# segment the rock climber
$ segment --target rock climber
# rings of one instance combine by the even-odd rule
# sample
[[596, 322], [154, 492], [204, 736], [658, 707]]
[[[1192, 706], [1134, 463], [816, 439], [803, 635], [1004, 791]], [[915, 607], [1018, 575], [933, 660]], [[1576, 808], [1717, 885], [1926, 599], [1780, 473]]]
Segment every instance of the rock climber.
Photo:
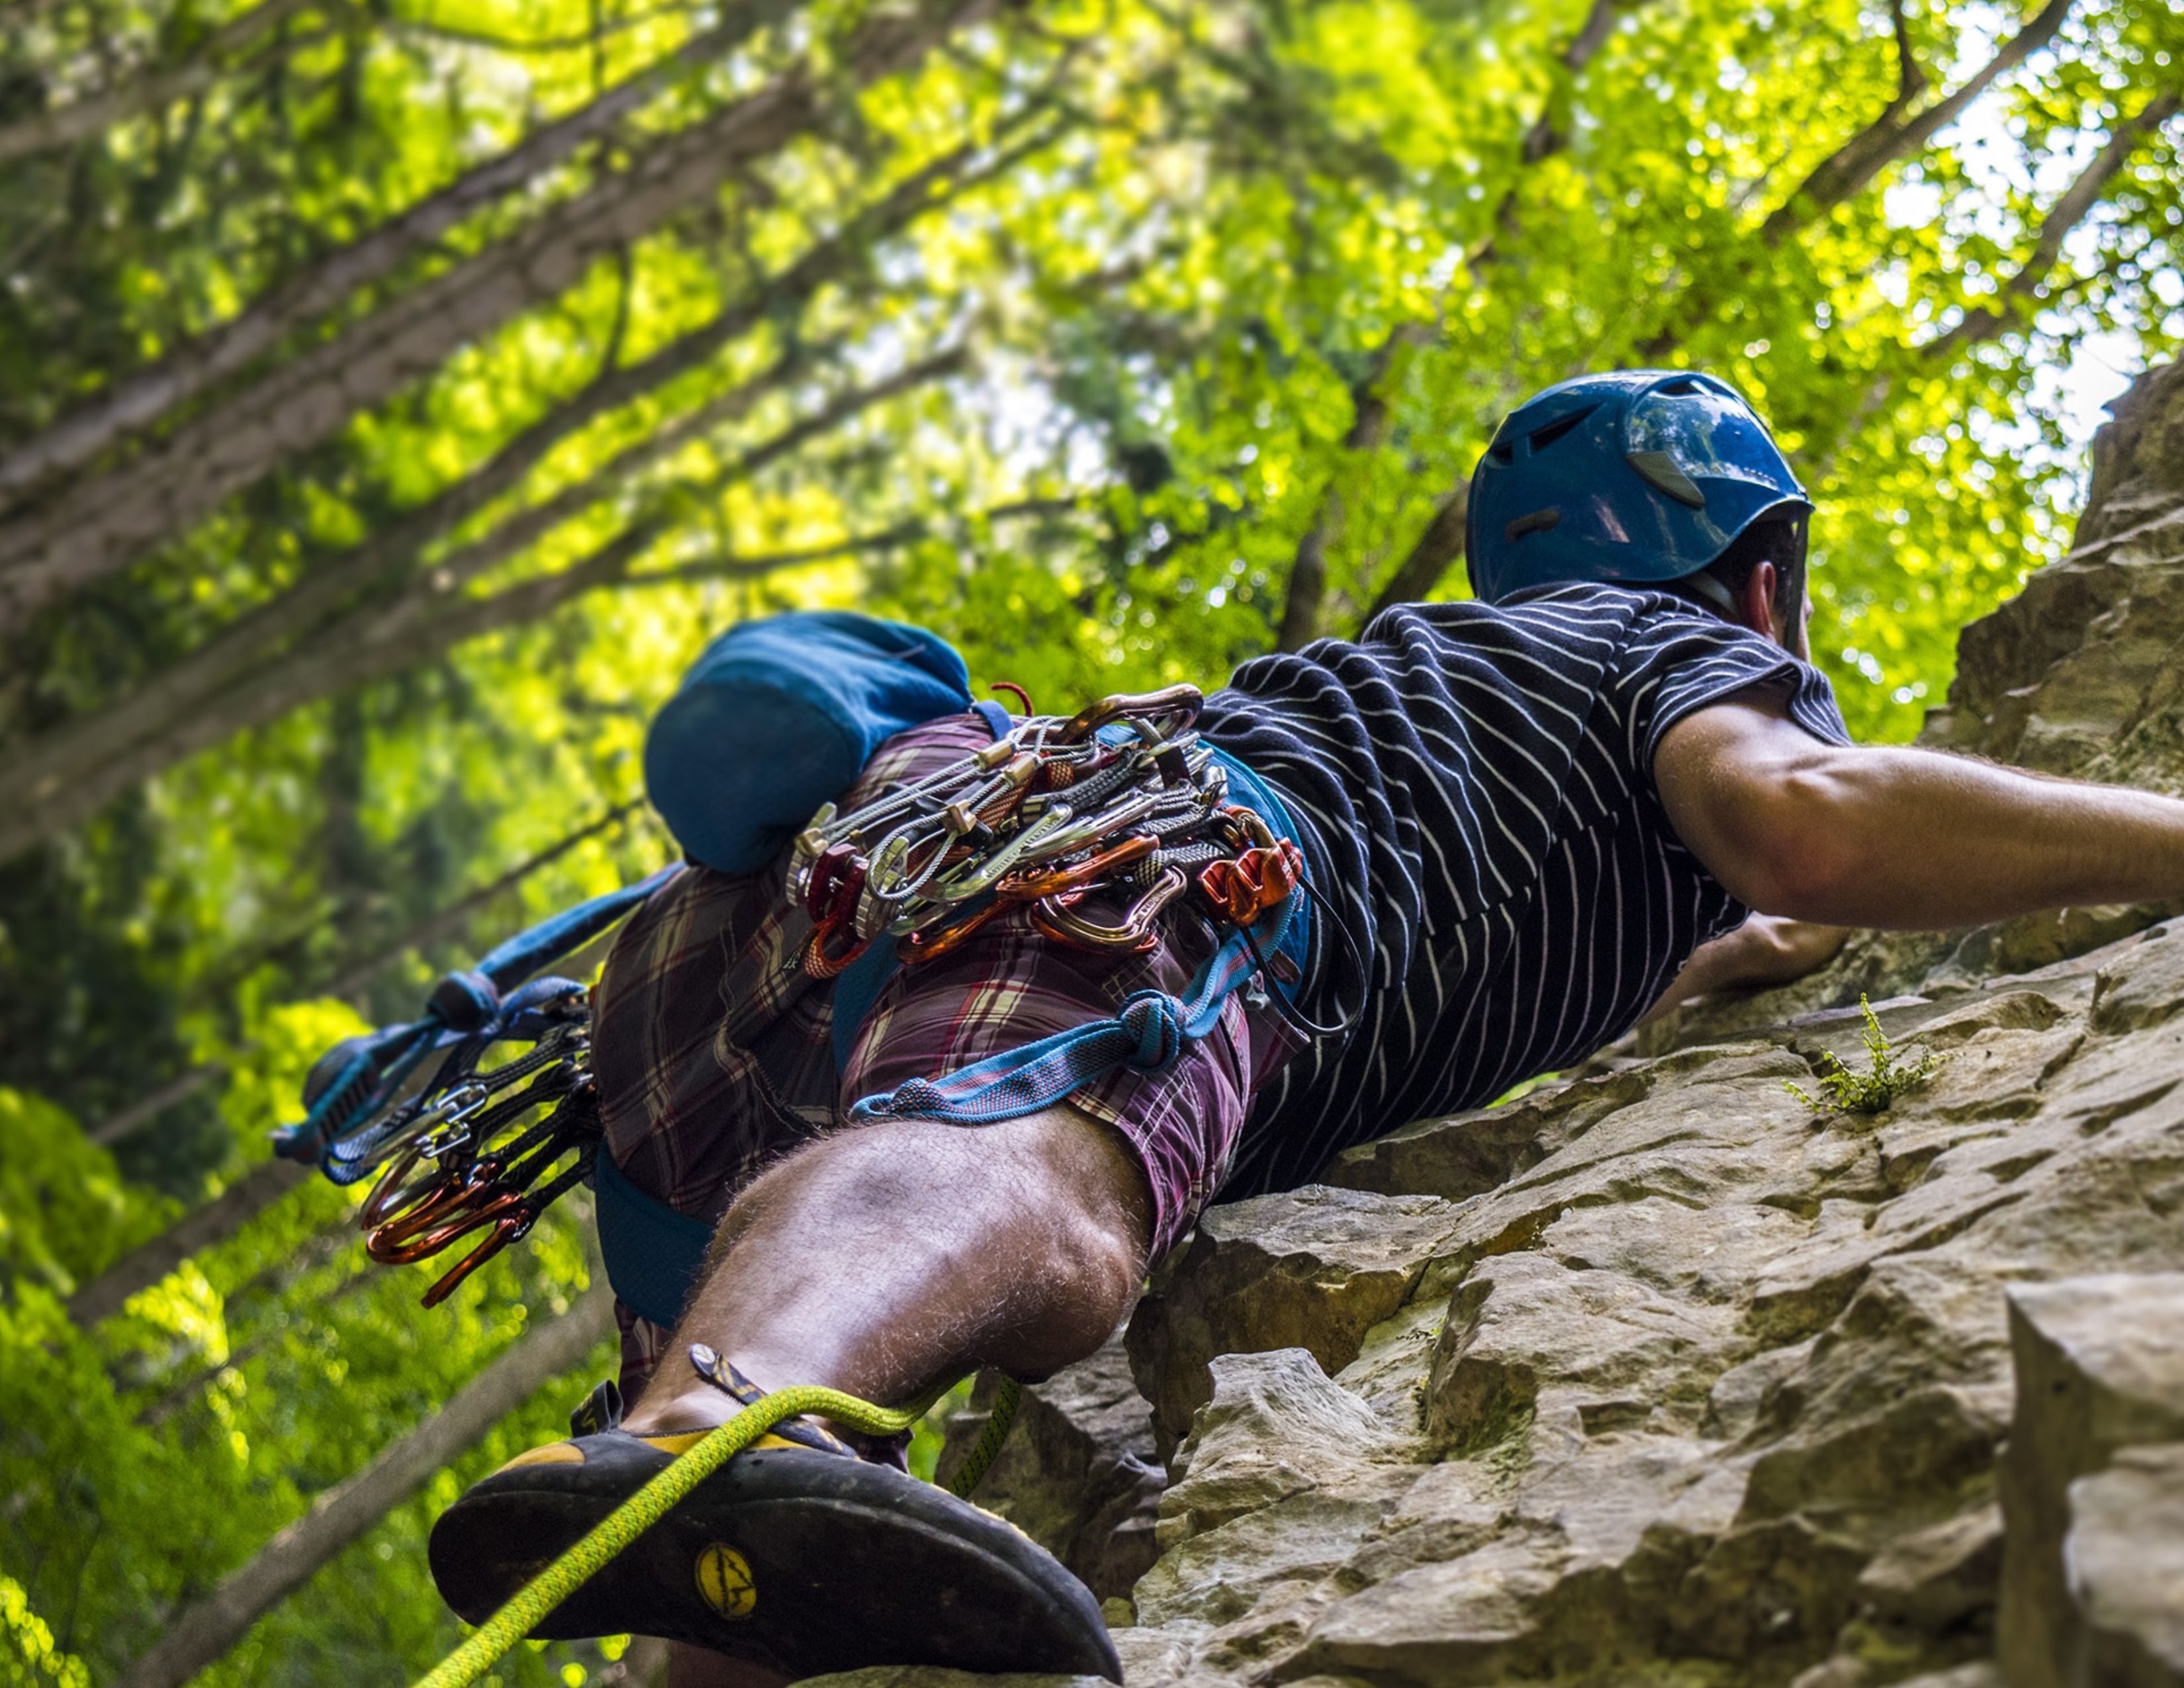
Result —
[[[1847, 927], [1961, 927], [2047, 906], [2167, 897], [2184, 887], [2184, 805], [1905, 748], [1855, 747], [1806, 646], [1807, 496], [1764, 424], [1726, 382], [1698, 372], [1622, 371], [1565, 382], [1521, 405], [1498, 428], [1470, 483], [1470, 602], [1397, 605], [1350, 640], [1247, 660], [1206, 705], [1197, 730], [1272, 786], [1298, 831], [1315, 918], [1298, 1003], [1316, 1036], [1254, 992], [1161, 1070], [1119, 1070], [1035, 1114], [976, 1127], [908, 1117], [843, 1128], [848, 1103], [1114, 1013], [1134, 991], [1178, 991], [1200, 956], [1180, 925], [1148, 954], [1095, 956], [1058, 944], [1017, 916], [994, 920], [943, 959], [896, 974], [857, 1021], [838, 1066], [833, 994], [800, 971], [779, 864], [750, 876], [688, 871], [654, 895], [619, 935], [597, 991], [593, 1053], [607, 1143], [617, 1174], [713, 1233], [705, 1277], [671, 1329], [623, 1309], [622, 1410], [604, 1390], [573, 1440], [535, 1450], [472, 1489], [435, 1531], [434, 1568], [456, 1609], [477, 1618], [691, 1441], [771, 1389], [821, 1383], [873, 1401], [904, 1401], [981, 1365], [1036, 1380], [1100, 1345], [1131, 1307], [1148, 1269], [1212, 1200], [1298, 1186], [1346, 1148], [1414, 1118], [1482, 1105], [1522, 1079], [1581, 1061], [1663, 1002], [1735, 984], [1784, 981], [1827, 960]], [[853, 1656], [1117, 1674], [1096, 1607], [997, 1521], [897, 1472], [900, 1449], [798, 1419], [730, 1465], [563, 1607], [540, 1634], [654, 1633], [675, 1641], [675, 1688], [782, 1680]], [[889, 741], [864, 772], [861, 792], [882, 791], [990, 739], [968, 714], [935, 721]]]

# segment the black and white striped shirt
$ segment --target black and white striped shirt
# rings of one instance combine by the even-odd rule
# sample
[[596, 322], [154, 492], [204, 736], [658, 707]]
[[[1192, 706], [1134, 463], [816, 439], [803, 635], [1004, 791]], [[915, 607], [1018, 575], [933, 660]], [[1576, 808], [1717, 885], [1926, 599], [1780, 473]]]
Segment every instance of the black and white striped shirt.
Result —
[[1339, 1150], [1423, 1117], [1479, 1105], [1528, 1077], [1578, 1061], [1633, 1025], [1699, 944], [1737, 925], [1747, 914], [1674, 835], [1650, 774], [1663, 733], [1694, 710], [1756, 688], [1773, 688], [1798, 726], [1829, 744], [1850, 742], [1827, 681], [1776, 646], [1669, 595], [1609, 585], [1538, 588], [1491, 607], [1474, 603], [1401, 605], [1378, 616], [1357, 643], [1332, 640], [1245, 663], [1206, 705], [1199, 729], [1276, 787], [1299, 827], [1321, 906], [1349, 928], [1355, 952], [1318, 917], [1306, 1011], [1350, 1027], [1302, 1051], [1257, 1096], [1226, 1195], [1288, 1188], [1312, 1178]]

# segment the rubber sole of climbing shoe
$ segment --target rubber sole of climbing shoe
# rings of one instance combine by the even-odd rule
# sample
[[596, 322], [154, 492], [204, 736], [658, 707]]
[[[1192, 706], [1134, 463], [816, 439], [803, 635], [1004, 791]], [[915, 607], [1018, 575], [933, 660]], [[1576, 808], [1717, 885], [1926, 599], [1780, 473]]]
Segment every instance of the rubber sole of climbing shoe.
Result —
[[[865, 1461], [797, 1449], [757, 1448], [733, 1458], [534, 1628], [535, 1639], [570, 1639], [632, 1632], [692, 1643], [783, 1670], [793, 1680], [877, 1665], [933, 1665], [975, 1671], [1095, 1674], [1119, 1683], [1120, 1665], [1093, 1596], [1060, 1563], [1007, 1524], [933, 1485]], [[626, 1433], [610, 1432], [541, 1451], [480, 1482], [438, 1519], [430, 1537], [430, 1567], [444, 1599], [465, 1622], [481, 1623], [666, 1463], [671, 1455]]]

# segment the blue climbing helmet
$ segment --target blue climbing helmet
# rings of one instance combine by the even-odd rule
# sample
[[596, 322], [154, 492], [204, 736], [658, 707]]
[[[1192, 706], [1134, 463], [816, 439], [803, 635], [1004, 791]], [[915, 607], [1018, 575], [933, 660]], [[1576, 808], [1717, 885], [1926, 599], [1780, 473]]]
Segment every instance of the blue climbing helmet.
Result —
[[1688, 576], [1713, 562], [1749, 526], [1765, 517], [1808, 515], [1813, 505], [1761, 419], [1732, 386], [1715, 376], [1691, 371], [1622, 370], [1582, 376], [1547, 388], [1505, 418], [1473, 474], [1467, 520], [1467, 555], [1475, 597], [1490, 604], [1526, 588], [1573, 581], [1658, 584]]

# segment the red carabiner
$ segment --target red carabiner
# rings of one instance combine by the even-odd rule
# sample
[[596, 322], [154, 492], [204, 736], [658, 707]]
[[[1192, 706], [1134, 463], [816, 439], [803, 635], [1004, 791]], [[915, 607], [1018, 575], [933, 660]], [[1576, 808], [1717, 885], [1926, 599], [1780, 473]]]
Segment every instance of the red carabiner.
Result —
[[525, 1201], [521, 1193], [488, 1184], [477, 1186], [476, 1205], [466, 1203], [455, 1208], [453, 1216], [432, 1225], [410, 1217], [379, 1228], [366, 1238], [367, 1254], [382, 1264], [411, 1264], [432, 1257], [474, 1229], [494, 1222]]
[[[805, 946], [801, 964], [807, 977], [822, 982], [833, 978], [852, 964], [868, 948], [868, 940], [856, 939], [850, 922], [845, 920], [819, 926], [812, 932]], [[827, 949], [828, 940], [847, 934], [850, 940], [846, 950], [837, 951]]]

